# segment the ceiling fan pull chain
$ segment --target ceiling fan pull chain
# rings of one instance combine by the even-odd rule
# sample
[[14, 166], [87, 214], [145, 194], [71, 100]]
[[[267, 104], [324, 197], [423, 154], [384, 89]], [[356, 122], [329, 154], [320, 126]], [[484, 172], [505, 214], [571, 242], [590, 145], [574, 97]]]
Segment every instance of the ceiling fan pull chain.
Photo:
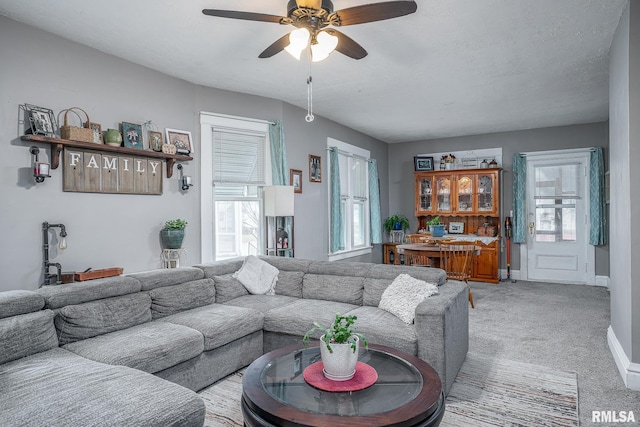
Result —
[[313, 110], [312, 112], [313, 107], [312, 102], [313, 104], [313, 98], [312, 100], [313, 95], [312, 82], [312, 76], [310, 75], [307, 80], [308, 98], [307, 114], [305, 118], [306, 122], [312, 122], [314, 119]]

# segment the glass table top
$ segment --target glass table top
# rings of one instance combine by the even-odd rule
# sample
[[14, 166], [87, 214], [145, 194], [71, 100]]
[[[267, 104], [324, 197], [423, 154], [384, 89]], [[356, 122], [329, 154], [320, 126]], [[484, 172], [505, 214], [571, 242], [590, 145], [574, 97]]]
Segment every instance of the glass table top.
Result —
[[305, 412], [314, 414], [348, 416], [363, 416], [382, 413], [402, 407], [417, 397], [421, 392], [423, 385], [423, 377], [413, 365], [398, 357], [383, 351], [372, 349], [366, 350], [361, 348], [358, 360], [373, 367], [379, 376], [377, 382], [369, 388], [353, 392], [327, 392], [317, 389], [305, 382], [303, 375], [304, 369], [310, 365], [321, 360], [319, 346], [299, 350], [280, 356], [263, 368], [260, 378], [260, 383], [267, 394], [279, 402]]

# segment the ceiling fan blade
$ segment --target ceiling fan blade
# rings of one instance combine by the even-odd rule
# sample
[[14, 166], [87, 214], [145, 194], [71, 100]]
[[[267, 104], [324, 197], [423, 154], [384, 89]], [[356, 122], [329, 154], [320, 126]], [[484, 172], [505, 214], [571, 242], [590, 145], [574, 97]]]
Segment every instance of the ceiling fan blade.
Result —
[[268, 58], [273, 56], [281, 51], [290, 44], [289, 33], [287, 33], [264, 50], [259, 56], [259, 58]]
[[415, 1], [390, 1], [386, 2], [357, 6], [336, 11], [335, 13], [340, 19], [341, 26], [358, 24], [379, 21], [404, 16], [413, 13], [417, 10], [417, 5]]
[[273, 15], [249, 12], [235, 11], [212, 9], [205, 9], [201, 12], [206, 15], [227, 18], [246, 20], [254, 21], [267, 22], [280, 23], [283, 18], [279, 16]]
[[322, 0], [296, 0], [297, 6], [300, 8], [309, 8], [313, 9], [320, 10], [322, 5]]
[[358, 60], [365, 57], [369, 54], [362, 46], [346, 35], [334, 29], [325, 29], [324, 31], [331, 35], [338, 37], [338, 43], [335, 50], [347, 56]]

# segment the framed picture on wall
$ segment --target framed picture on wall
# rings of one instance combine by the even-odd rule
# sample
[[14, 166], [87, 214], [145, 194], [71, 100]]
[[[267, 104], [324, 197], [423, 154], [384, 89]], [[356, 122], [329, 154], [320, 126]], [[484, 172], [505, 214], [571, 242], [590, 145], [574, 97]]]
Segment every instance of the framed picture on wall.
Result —
[[318, 183], [322, 182], [322, 176], [321, 157], [314, 155], [309, 155], [309, 181], [312, 182], [318, 182]]
[[22, 106], [27, 113], [27, 117], [30, 127], [28, 132], [35, 135], [44, 135], [50, 137], [56, 137], [56, 124], [53, 110], [28, 104]]
[[294, 193], [302, 193], [302, 171], [300, 170], [290, 169], [290, 185], [294, 187]]
[[188, 154], [193, 153], [193, 148], [191, 135], [191, 131], [185, 131], [173, 129], [166, 128], [166, 143], [171, 144], [175, 146], [178, 154]]
[[93, 132], [93, 142], [98, 144], [102, 144], [104, 143], [103, 138], [102, 129], [100, 124], [94, 122], [90, 122], [89, 121], [88, 126]]
[[155, 131], [148, 131], [148, 140], [149, 148], [153, 151], [160, 152], [162, 151], [163, 139], [163, 135], [161, 132]]
[[415, 156], [414, 157], [414, 170], [417, 171], [433, 171], [434, 169], [433, 157]]

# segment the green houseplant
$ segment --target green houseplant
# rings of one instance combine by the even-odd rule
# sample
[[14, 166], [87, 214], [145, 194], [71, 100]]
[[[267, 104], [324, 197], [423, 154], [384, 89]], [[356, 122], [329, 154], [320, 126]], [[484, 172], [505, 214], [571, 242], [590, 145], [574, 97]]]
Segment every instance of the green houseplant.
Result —
[[433, 237], [442, 237], [444, 234], [445, 226], [444, 224], [440, 222], [439, 216], [436, 216], [427, 222], [428, 227], [431, 232]]
[[366, 338], [363, 334], [355, 332], [355, 322], [358, 316], [343, 316], [337, 313], [334, 321], [330, 327], [325, 327], [314, 321], [314, 327], [305, 334], [303, 341], [306, 345], [308, 343], [312, 334], [316, 331], [322, 331], [324, 332], [320, 339], [320, 348], [321, 356], [324, 367], [324, 375], [329, 379], [337, 381], [345, 381], [352, 378], [355, 373], [355, 367], [357, 362], [359, 341], [361, 341], [365, 347], [369, 347]]
[[164, 223], [164, 227], [161, 231], [161, 237], [163, 244], [166, 249], [180, 249], [184, 238], [185, 230], [186, 225], [188, 224], [186, 220], [178, 219], [168, 220]]
[[385, 229], [388, 233], [392, 230], [401, 230], [406, 231], [409, 227], [409, 221], [407, 217], [401, 214], [397, 213], [385, 219], [384, 226]]

